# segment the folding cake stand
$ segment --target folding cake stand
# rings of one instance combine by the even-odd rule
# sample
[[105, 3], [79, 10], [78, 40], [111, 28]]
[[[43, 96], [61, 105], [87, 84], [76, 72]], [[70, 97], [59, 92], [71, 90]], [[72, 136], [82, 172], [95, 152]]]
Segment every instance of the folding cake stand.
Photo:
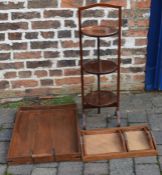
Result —
[[[70, 105], [46, 106], [23, 107], [18, 110], [17, 113], [7, 159], [9, 164], [14, 164], [37, 163], [59, 161], [76, 161], [80, 160], [87, 161], [92, 161], [117, 158], [122, 158], [146, 156], [152, 156], [158, 154], [155, 141], [153, 136], [147, 125], [122, 127], [104, 129], [84, 130], [80, 130], [78, 126], [77, 109], [75, 104], [68, 104]], [[82, 87], [83, 108], [92, 107], [98, 107], [99, 109], [103, 106], [116, 106], [119, 111], [119, 91], [120, 83], [119, 79], [120, 73], [120, 42], [119, 40], [118, 61], [118, 65], [109, 61], [100, 61], [99, 56], [97, 61], [92, 61], [86, 64], [83, 64], [82, 56], [83, 56], [81, 51], [81, 65]], [[100, 74], [109, 73], [117, 70], [118, 74], [117, 97], [110, 92], [100, 91], [100, 84], [98, 91], [84, 97], [83, 86], [84, 85], [83, 78], [83, 70], [92, 73], [97, 74], [98, 78], [98, 84], [100, 81]], [[101, 36], [106, 33], [108, 36], [116, 34], [111, 29], [99, 26], [92, 28], [92, 32], [89, 27], [82, 29], [80, 27], [80, 40], [83, 30], [87, 35], [87, 32], [95, 35], [97, 29], [97, 33], [98, 45], [99, 43], [98, 33], [101, 28]], [[121, 17], [121, 7], [104, 4], [95, 4], [85, 7], [79, 8], [79, 22], [80, 20], [80, 14], [81, 10], [87, 9], [98, 6], [107, 7], [111, 7], [119, 9], [119, 29], [118, 33], [120, 39]], [[82, 52], [82, 45], [80, 42], [81, 50]]]
[[[117, 123], [119, 127], [120, 125], [120, 114], [119, 109], [120, 103], [119, 105], [120, 99], [120, 73], [121, 51], [121, 28], [122, 20], [121, 16], [122, 16], [121, 6], [117, 6], [108, 4], [101, 3], [99, 4], [95, 4], [83, 7], [80, 7], [78, 11], [79, 23], [79, 27], [80, 49], [80, 53], [81, 75], [81, 83], [82, 101], [83, 117], [84, 129], [86, 129], [86, 118], [85, 114], [84, 109], [89, 108], [98, 108], [98, 113], [100, 113], [100, 108], [103, 107], [116, 107], [116, 111], [115, 114], [117, 117]], [[116, 28], [103, 25], [97, 25], [82, 27], [82, 14], [87, 10], [94, 8], [95, 7], [97, 7], [110, 8], [118, 10], [118, 25]], [[117, 35], [118, 37], [117, 62], [106, 60], [100, 59], [100, 38], [107, 37], [115, 36]], [[97, 38], [97, 58], [87, 62], [84, 62], [83, 55], [83, 45], [82, 38], [84, 35]], [[101, 90], [100, 79], [101, 81], [101, 75], [113, 73], [113, 72], [117, 72], [117, 92], [115, 95], [113, 92], [105, 90]], [[86, 73], [93, 74], [97, 76], [97, 87], [98, 87], [97, 91], [94, 91], [87, 94], [85, 94], [84, 85], [84, 74]]]

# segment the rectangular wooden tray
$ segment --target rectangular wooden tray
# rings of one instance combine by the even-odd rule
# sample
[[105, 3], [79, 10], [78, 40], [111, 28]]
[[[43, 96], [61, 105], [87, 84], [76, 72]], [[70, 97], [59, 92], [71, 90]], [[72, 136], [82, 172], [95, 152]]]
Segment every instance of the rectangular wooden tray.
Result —
[[88, 161], [105, 160], [119, 158], [139, 157], [146, 156], [153, 156], [158, 154], [156, 146], [155, 141], [147, 125], [143, 125], [139, 126], [133, 126], [117, 128], [105, 129], [98, 129], [86, 131], [81, 131], [82, 158], [84, 161]]
[[23, 107], [19, 109], [17, 113], [16, 118], [15, 124], [9, 149], [8, 156], [8, 160], [9, 164], [34, 163], [55, 161], [76, 160], [80, 160], [81, 156], [80, 147], [77, 117], [76, 112], [76, 105], [58, 105], [60, 106], [42, 107], [44, 106], [32, 107]]

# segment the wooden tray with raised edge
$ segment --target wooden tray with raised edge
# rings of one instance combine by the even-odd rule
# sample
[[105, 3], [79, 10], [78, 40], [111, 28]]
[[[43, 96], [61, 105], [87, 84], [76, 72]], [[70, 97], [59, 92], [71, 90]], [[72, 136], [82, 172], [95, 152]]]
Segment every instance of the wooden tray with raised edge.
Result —
[[82, 159], [85, 161], [108, 160], [110, 159], [123, 158], [137, 157], [148, 156], [154, 156], [158, 154], [154, 138], [147, 125], [142, 125], [140, 126], [133, 126], [117, 128], [103, 129], [97, 129], [93, 130], [81, 131], [81, 137]]
[[18, 110], [12, 137], [8, 153], [8, 160], [9, 164], [33, 163], [46, 162], [56, 161], [77, 160], [81, 160], [80, 144], [79, 140], [77, 119], [76, 110], [76, 105], [58, 105], [60, 106], [42, 107], [44, 106], [30, 107], [23, 107]]

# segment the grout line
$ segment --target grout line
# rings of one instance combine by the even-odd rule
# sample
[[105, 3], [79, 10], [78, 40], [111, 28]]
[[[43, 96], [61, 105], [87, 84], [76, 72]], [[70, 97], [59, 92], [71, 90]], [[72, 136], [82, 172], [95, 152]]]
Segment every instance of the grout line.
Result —
[[110, 160], [107, 161], [108, 167], [108, 175], [111, 173], [110, 164]]
[[84, 175], [85, 169], [85, 162], [83, 162], [82, 167], [82, 169], [81, 174]]
[[134, 175], [136, 175], [136, 169], [135, 158], [132, 158], [133, 164], [133, 171]]

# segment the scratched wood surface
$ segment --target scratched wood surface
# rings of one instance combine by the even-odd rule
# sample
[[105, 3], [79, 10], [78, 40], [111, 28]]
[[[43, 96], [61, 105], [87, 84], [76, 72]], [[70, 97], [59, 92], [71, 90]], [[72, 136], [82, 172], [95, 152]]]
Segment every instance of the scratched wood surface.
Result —
[[80, 159], [80, 154], [78, 132], [78, 128], [76, 114], [76, 105], [62, 105], [64, 106], [43, 107], [39, 107], [20, 108], [17, 114], [11, 142], [8, 154], [8, 160], [10, 164], [29, 163], [46, 162], [51, 161], [72, 160], [76, 160]]

